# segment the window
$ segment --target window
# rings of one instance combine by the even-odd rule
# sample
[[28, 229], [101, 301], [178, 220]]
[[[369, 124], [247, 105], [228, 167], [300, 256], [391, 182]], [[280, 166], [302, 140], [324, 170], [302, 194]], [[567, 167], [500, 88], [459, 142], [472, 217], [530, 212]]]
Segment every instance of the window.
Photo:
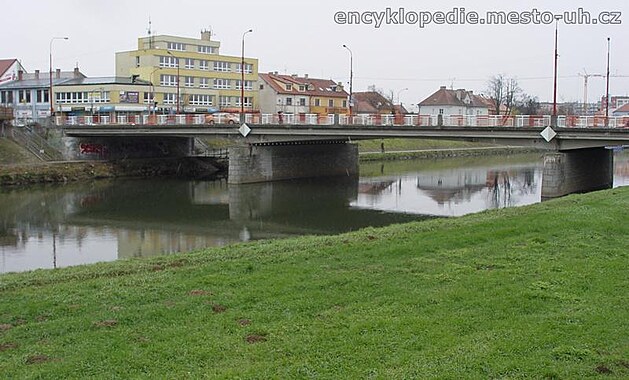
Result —
[[293, 99], [291, 97], [287, 97], [286, 100], [285, 104], [289, 106], [293, 104], [292, 101]]
[[176, 86], [177, 84], [177, 76], [175, 75], [171, 75], [163, 74], [161, 75], [160, 76], [160, 85], [163, 86]]
[[188, 69], [194, 69], [194, 59], [186, 58], [185, 61], [185, 68]]
[[315, 102], [315, 106], [319, 107], [320, 105], [320, 99], [316, 98], [314, 104]]
[[106, 103], [110, 102], [109, 95], [108, 91], [95, 92], [61, 92], [55, 94], [57, 103], [76, 104], [87, 104], [102, 103]]
[[231, 97], [227, 96], [219, 96], [219, 106], [222, 107], [226, 107], [231, 105]]
[[31, 95], [30, 90], [19, 90], [18, 93], [19, 103], [30, 103], [31, 101]]
[[209, 88], [209, 78], [200, 78], [200, 88]]
[[264, 90], [264, 85], [262, 84], [259, 85], [259, 90]]
[[299, 91], [305, 91], [305, 85], [299, 85]]
[[299, 105], [302, 106], [306, 106], [306, 98], [300, 98], [299, 101]]
[[153, 102], [154, 98], [154, 94], [151, 92], [144, 92], [143, 97], [143, 103], [145, 104], [149, 104]]
[[328, 107], [334, 107], [334, 101], [333, 99], [329, 99], [328, 102]]
[[443, 115], [444, 113], [444, 109], [440, 108], [442, 109], [439, 109], [439, 114]]
[[228, 72], [231, 70], [229, 62], [219, 61], [215, 61], [214, 64], [214, 71], [224, 72]]
[[186, 76], [184, 82], [184, 86], [187, 87], [194, 87], [194, 77], [192, 77]]
[[[252, 105], [252, 98], [250, 97], [244, 97], [244, 106], [247, 107], [251, 107]], [[241, 106], [240, 97], [236, 97], [234, 98], [235, 102], [235, 106]]]
[[0, 103], [5, 104], [12, 104], [13, 102], [13, 92], [11, 91], [1, 91], [0, 94]]
[[36, 102], [39, 103], [49, 103], [48, 90], [37, 90], [37, 94], [36, 92], [37, 97]]
[[178, 67], [179, 61], [176, 57], [168, 56], [160, 56], [159, 59], [160, 59], [159, 66], [162, 67], [174, 67], [174, 68]]
[[[244, 89], [247, 90], [253, 90], [253, 85], [252, 81], [245, 80], [245, 84]], [[237, 89], [241, 89], [241, 80], [236, 80], [235, 84], [235, 88]]]
[[200, 60], [199, 63], [199, 69], [202, 70], [209, 70], [209, 61], [205, 60]]
[[342, 105], [343, 108], [347, 108], [347, 100], [343, 100]]
[[[253, 65], [251, 64], [245, 63], [244, 68], [245, 66], [245, 73], [249, 74], [253, 72]], [[239, 63], [236, 66], [236, 72], [241, 73], [241, 69], [242, 65], [243, 64]]]
[[140, 67], [140, 56], [137, 56], [135, 57], [136, 67]]
[[214, 79], [214, 88], [217, 89], [229, 89], [230, 87], [230, 81], [226, 79]]
[[166, 104], [176, 104], [176, 94], [172, 93], [164, 93], [164, 99], [163, 103]]
[[190, 95], [189, 96], [189, 104], [192, 105], [205, 105], [209, 106], [213, 105], [213, 99], [214, 97], [210, 95], [192, 94]]
[[285, 87], [287, 91], [292, 91], [292, 84], [286, 84]]
[[198, 50], [199, 53], [211, 54], [215, 54], [216, 52], [216, 51], [215, 47], [209, 46], [203, 46], [199, 45], [197, 50]]
[[167, 49], [170, 50], [185, 51], [186, 49], [186, 45], [182, 43], [172, 42], [168, 42], [167, 45]]

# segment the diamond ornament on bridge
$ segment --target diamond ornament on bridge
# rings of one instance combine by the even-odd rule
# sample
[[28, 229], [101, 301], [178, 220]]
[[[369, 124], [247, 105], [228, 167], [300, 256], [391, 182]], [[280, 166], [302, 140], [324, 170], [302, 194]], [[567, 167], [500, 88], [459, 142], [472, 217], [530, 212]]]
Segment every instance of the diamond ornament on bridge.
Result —
[[539, 134], [548, 142], [550, 142], [557, 134], [550, 126], [546, 128]]
[[243, 123], [239, 129], [240, 134], [244, 137], [245, 137], [251, 132], [251, 128], [245, 123]]

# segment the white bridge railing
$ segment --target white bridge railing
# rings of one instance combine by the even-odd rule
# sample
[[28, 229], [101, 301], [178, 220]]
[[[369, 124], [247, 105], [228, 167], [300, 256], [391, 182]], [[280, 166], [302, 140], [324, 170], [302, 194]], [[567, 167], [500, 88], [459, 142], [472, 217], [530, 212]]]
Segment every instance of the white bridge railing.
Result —
[[[513, 127], [518, 128], [551, 126], [551, 116], [523, 115], [512, 116], [482, 115], [449, 115], [441, 117], [434, 115], [345, 115], [331, 114], [327, 115], [309, 114], [245, 114], [245, 123], [252, 125], [309, 125], [372, 126], [376, 127], [387, 126], [432, 127], [442, 126], [451, 127]], [[106, 116], [56, 116], [55, 123], [60, 126], [104, 126], [113, 125], [150, 126], [183, 125], [240, 124], [239, 115], [229, 114], [214, 114], [210, 117], [204, 114], [181, 114], [177, 115], [128, 115]], [[598, 116], [558, 116], [557, 127], [590, 128], [629, 128], [629, 116], [610, 117]]]

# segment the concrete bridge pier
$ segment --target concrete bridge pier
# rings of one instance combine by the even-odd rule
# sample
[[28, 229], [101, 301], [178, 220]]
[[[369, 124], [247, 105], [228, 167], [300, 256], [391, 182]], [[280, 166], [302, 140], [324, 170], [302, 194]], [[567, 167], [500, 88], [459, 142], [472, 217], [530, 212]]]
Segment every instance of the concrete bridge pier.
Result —
[[358, 150], [357, 145], [341, 141], [329, 141], [327, 142], [309, 142], [285, 144], [274, 144], [238, 146], [229, 148], [229, 166], [228, 183], [233, 184], [240, 184], [302, 178], [333, 176], [358, 176]]
[[579, 193], [607, 189], [613, 187], [613, 151], [605, 148], [592, 148], [588, 149], [580, 149], [546, 154], [544, 158], [544, 169], [542, 183], [542, 199], [561, 197], [573, 193]]

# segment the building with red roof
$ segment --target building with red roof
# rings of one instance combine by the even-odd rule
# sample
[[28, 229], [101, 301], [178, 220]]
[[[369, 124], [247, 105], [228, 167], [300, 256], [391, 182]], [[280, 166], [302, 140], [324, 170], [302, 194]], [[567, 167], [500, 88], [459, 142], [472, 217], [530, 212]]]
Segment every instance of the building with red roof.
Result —
[[451, 90], [442, 85], [440, 89], [418, 104], [420, 115], [475, 115], [489, 115], [489, 109], [487, 99], [477, 95], [470, 91], [463, 89]]
[[334, 114], [343, 114], [348, 113], [348, 99], [349, 95], [344, 89], [343, 85], [330, 79], [311, 78], [307, 74], [302, 77], [295, 75], [282, 75], [275, 72], [264, 74], [259, 74], [260, 80], [260, 108], [262, 113], [275, 113], [280, 112], [292, 114], [317, 114], [321, 115]]

